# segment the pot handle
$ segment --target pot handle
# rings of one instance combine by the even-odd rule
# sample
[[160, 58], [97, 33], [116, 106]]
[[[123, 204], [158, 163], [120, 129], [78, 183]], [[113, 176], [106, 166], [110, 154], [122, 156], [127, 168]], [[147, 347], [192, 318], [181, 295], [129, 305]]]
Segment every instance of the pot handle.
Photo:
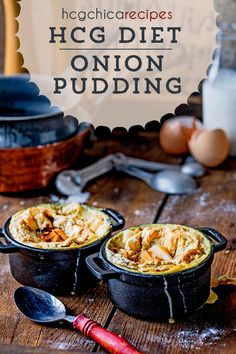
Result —
[[[7, 245], [3, 244], [0, 240], [0, 253], [6, 254], [15, 253], [19, 251], [19, 248], [16, 246], [9, 244], [5, 244]], [[5, 236], [3, 232], [2, 233], [2, 229], [0, 229], [0, 238], [5, 238]]]
[[213, 246], [215, 253], [218, 252], [219, 252], [225, 249], [227, 245], [227, 240], [221, 233], [216, 230], [212, 228], [211, 228], [201, 227], [203, 228], [198, 228], [199, 231], [204, 233], [215, 241], [217, 242], [213, 244]]
[[117, 231], [121, 229], [125, 226], [125, 220], [123, 216], [115, 210], [108, 208], [103, 208], [102, 211], [103, 212], [109, 216], [115, 222], [112, 225], [112, 227], [113, 231]]
[[100, 261], [99, 253], [95, 253], [97, 254], [89, 255], [86, 259], [86, 263], [89, 269], [97, 279], [101, 280], [105, 280], [119, 278], [121, 274], [115, 271], [108, 271], [104, 269], [102, 269], [100, 265], [99, 266], [98, 261]]

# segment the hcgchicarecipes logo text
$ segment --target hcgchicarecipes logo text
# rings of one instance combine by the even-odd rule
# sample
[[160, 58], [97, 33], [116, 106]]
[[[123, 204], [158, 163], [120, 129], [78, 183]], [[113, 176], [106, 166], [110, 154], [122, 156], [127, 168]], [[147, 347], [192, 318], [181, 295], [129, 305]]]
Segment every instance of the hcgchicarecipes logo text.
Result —
[[[148, 10], [132, 11], [114, 11], [98, 8], [88, 11], [71, 11], [62, 7], [61, 12], [61, 20], [63, 25], [49, 27], [49, 44], [59, 46], [59, 51], [71, 52], [71, 57], [68, 64], [72, 68], [74, 76], [69, 78], [59, 77], [54, 78], [55, 87], [54, 94], [61, 94], [68, 86], [74, 94], [80, 95], [89, 90], [91, 94], [101, 95], [109, 92], [114, 95], [129, 94], [137, 95], [141, 93], [148, 94], [160, 94], [164, 90], [170, 94], [175, 95], [181, 93], [181, 77], [173, 76], [163, 80], [162, 73], [165, 69], [165, 53], [174, 51], [174, 45], [178, 44], [178, 36], [181, 31], [181, 26], [172, 26], [168, 24], [163, 26], [161, 22], [171, 22], [173, 15], [173, 11], [152, 11]], [[110, 41], [110, 34], [111, 30], [110, 25], [96, 26], [96, 20], [115, 20], [113, 19], [127, 21], [130, 25], [118, 25], [112, 28], [114, 40]], [[84, 23], [84, 21], [95, 22], [94, 26], [77, 25], [76, 21]], [[75, 27], [69, 28], [65, 25], [66, 21], [74, 21]], [[139, 26], [140, 21], [148, 21], [149, 26]], [[156, 25], [150, 25], [153, 21], [160, 22]], [[137, 20], [136, 25], [130, 22]]]
[[148, 10], [150, 9], [135, 11], [136, 10], [123, 11], [119, 11], [121, 10], [115, 11], [106, 9], [102, 9], [96, 8], [95, 10], [85, 11], [73, 11], [67, 10], [63, 8], [62, 11], [62, 18], [63, 20], [67, 19], [83, 21], [87, 20], [115, 20], [113, 19], [122, 20], [147, 20], [151, 22], [160, 19], [160, 20], [171, 19], [173, 18], [173, 11], [164, 11]]

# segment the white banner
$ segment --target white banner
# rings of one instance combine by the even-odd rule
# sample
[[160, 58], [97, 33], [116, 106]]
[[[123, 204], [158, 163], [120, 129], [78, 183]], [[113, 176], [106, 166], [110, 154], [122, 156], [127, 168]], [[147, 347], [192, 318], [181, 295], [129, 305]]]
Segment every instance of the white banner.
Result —
[[212, 56], [216, 45], [215, 40], [217, 29], [213, 0], [141, 0], [137, 1], [125, 0], [20, 0], [21, 12], [18, 19], [19, 27], [20, 51], [24, 58], [24, 66], [29, 70], [32, 80], [40, 87], [40, 93], [47, 96], [53, 105], [59, 106], [65, 113], [73, 115], [80, 120], [92, 123], [95, 127], [103, 125], [113, 128], [118, 126], [128, 128], [134, 125], [145, 125], [148, 121], [159, 120], [165, 114], [174, 112], [175, 108], [182, 103], [187, 103], [187, 99], [191, 93], [197, 91], [200, 81], [206, 77], [206, 71], [212, 61]]

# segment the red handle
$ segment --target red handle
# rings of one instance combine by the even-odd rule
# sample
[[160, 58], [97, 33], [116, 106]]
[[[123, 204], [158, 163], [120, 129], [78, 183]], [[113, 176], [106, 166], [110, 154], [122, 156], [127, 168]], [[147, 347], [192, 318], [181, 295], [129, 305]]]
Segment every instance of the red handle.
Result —
[[73, 324], [74, 328], [76, 328], [86, 336], [90, 338], [99, 344], [111, 354], [142, 354], [133, 346], [125, 340], [119, 336], [109, 331], [102, 327], [96, 322], [87, 318], [84, 314], [80, 314], [75, 320]]

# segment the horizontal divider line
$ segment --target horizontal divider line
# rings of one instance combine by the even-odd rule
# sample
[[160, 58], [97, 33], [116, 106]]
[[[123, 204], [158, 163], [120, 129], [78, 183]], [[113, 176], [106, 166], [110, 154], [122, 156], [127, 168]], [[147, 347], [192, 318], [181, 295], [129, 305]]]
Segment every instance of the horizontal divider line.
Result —
[[65, 51], [75, 51], [79, 50], [84, 51], [88, 50], [89, 52], [90, 50], [93, 51], [99, 50], [108, 51], [134, 51], [132, 50], [139, 51], [155, 51], [153, 50], [160, 51], [172, 51], [172, 48], [60, 48], [60, 50]]

